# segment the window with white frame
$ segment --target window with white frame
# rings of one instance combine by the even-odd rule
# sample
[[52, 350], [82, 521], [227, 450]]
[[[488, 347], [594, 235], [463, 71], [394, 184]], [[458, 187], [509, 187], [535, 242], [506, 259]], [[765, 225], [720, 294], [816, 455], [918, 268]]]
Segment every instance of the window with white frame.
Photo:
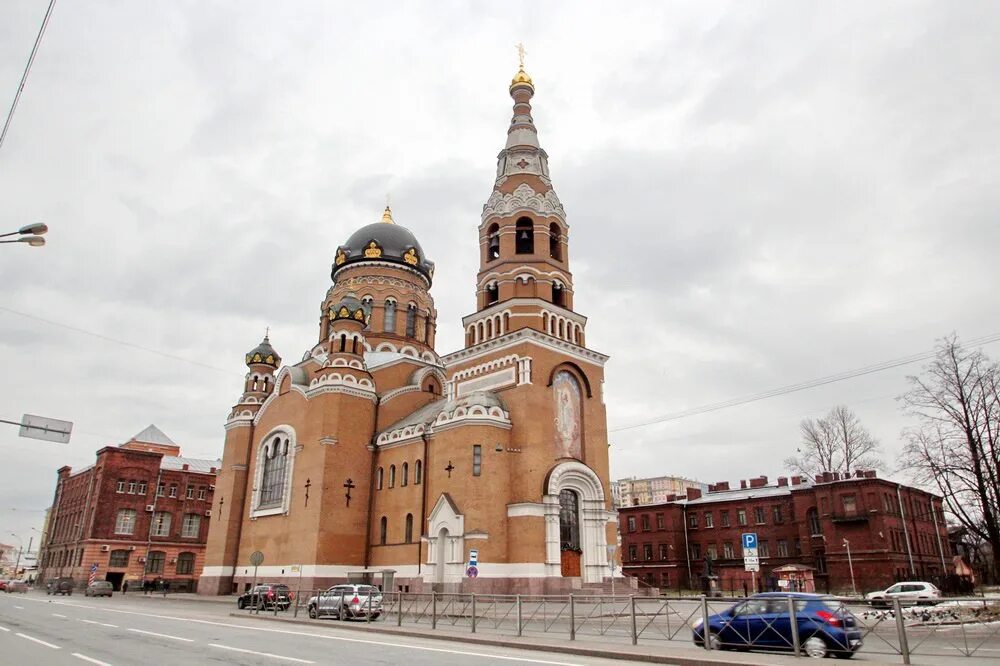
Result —
[[170, 535], [170, 531], [172, 519], [172, 515], [168, 512], [155, 512], [151, 532], [152, 536], [165, 537]]
[[135, 480], [130, 480], [128, 486], [128, 494], [136, 494], [137, 488], [137, 481]]
[[271, 438], [268, 443], [262, 450], [263, 466], [261, 480], [258, 508], [271, 508], [281, 506], [284, 500], [289, 453], [289, 438], [278, 435]]
[[117, 514], [115, 528], [115, 534], [126, 535], [130, 535], [134, 534], [136, 514], [136, 511], [132, 509], [120, 509]]
[[197, 538], [200, 533], [200, 527], [201, 517], [199, 514], [189, 513], [184, 515], [182, 527], [182, 537], [191, 538]]
[[117, 487], [116, 492], [119, 493], [125, 493], [126, 487], [126, 481], [124, 480], [119, 480], [117, 483]]
[[194, 499], [194, 497], [195, 487], [192, 485], [188, 485], [186, 489], [186, 499]]
[[147, 483], [143, 481], [144, 482], [139, 482], [138, 487], [138, 491], [137, 491], [139, 495], [146, 495], [147, 487]]
[[197, 495], [198, 500], [204, 500], [206, 499], [206, 495], [207, 489], [203, 486], [199, 486], [198, 491], [198, 497]]

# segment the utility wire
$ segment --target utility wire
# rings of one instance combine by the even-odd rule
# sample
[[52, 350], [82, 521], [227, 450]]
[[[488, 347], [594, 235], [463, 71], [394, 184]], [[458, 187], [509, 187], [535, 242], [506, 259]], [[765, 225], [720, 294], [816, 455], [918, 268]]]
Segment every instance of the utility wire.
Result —
[[49, 4], [22, 76], [12, 104], [8, 113], [0, 138], [0, 148], [6, 136], [13, 116], [26, 83], [27, 78], [33, 63], [43, 36], [45, 32], [56, 1], [57, 0], [50, 0]]
[[[691, 408], [667, 414], [646, 421], [608, 429], [608, 433], [621, 432], [707, 413], [813, 388], [894, 368], [933, 358], [937, 354], [936, 350], [921, 353], [882, 362], [867, 366], [758, 393]], [[1000, 340], [1000, 333], [969, 340], [963, 344], [967, 346], [979, 346]]]

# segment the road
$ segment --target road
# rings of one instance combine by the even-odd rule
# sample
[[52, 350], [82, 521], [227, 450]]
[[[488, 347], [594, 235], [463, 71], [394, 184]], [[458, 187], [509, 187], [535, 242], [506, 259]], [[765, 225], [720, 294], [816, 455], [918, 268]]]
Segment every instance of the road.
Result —
[[0, 663], [32, 666], [101, 664], [112, 666], [175, 664], [193, 665], [241, 664], [259, 666], [279, 664], [406, 664], [410, 666], [457, 664], [476, 666], [546, 665], [550, 666], [626, 664], [630, 662], [476, 645], [455, 641], [377, 635], [324, 626], [280, 625], [229, 617], [232, 607], [206, 602], [161, 602], [117, 596], [112, 598], [51, 597], [35, 592], [23, 595], [0, 594]]

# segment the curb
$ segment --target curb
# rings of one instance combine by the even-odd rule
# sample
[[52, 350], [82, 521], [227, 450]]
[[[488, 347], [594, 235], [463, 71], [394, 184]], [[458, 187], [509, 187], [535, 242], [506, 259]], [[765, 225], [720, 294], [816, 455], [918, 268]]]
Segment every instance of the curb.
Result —
[[[507, 636], [489, 638], [471, 634], [432, 633], [396, 628], [390, 628], [380, 625], [339, 623], [328, 627], [353, 631], [436, 640], [453, 641], [489, 646], [531, 650], [617, 660], [664, 664], [679, 666], [766, 666], [777, 663], [774, 658], [785, 659], [784, 655], [761, 653], [759, 661], [735, 661], [736, 653], [729, 652], [716, 656], [689, 656], [667, 652], [661, 648], [658, 653], [621, 651], [603, 647], [589, 647], [585, 645], [557, 645], [534, 642], [529, 639]], [[238, 613], [229, 613], [231, 617], [305, 626], [317, 627], [317, 620], [249, 615]], [[866, 662], [867, 666], [880, 666], [880, 662]], [[623, 645], [622, 648], [634, 648], [630, 645]], [[788, 656], [788, 660], [795, 660], [795, 656]]]

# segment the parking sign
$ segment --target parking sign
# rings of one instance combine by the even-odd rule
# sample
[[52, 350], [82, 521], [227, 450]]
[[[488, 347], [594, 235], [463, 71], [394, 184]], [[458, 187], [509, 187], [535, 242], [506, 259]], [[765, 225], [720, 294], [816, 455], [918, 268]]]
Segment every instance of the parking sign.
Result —
[[758, 541], [756, 533], [742, 533], [742, 546], [744, 550], [756, 550], [758, 546]]

